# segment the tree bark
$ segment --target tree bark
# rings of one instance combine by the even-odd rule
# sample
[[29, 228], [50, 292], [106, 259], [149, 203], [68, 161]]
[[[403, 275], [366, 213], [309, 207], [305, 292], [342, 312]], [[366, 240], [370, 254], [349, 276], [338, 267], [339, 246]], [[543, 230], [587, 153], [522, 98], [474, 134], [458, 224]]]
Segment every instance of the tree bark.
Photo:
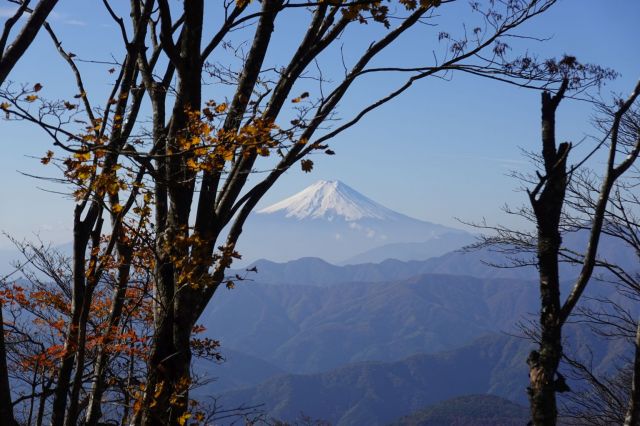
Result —
[[538, 244], [539, 286], [541, 306], [540, 315], [540, 341], [538, 350], [532, 351], [527, 360], [530, 382], [528, 390], [533, 425], [538, 426], [551, 426], [556, 424], [557, 415], [556, 392], [562, 389], [562, 379], [556, 376], [562, 353], [562, 332], [560, 286], [558, 259], [561, 242], [559, 226], [567, 185], [566, 159], [571, 146], [566, 142], [556, 148], [555, 133], [555, 113], [566, 88], [565, 83], [558, 94], [552, 97], [547, 91], [542, 94], [542, 150], [546, 175], [541, 182], [541, 192], [537, 199], [535, 190], [530, 196], [538, 227]]
[[2, 304], [0, 300], [0, 426], [16, 426], [18, 425], [14, 417], [8, 372], [6, 360], [6, 349], [4, 337], [4, 328], [2, 308]]
[[96, 426], [102, 415], [101, 408], [101, 400], [105, 389], [104, 385], [105, 381], [106, 369], [109, 358], [108, 348], [113, 340], [115, 332], [119, 328], [130, 274], [130, 268], [132, 253], [132, 248], [120, 243], [118, 250], [120, 261], [120, 266], [118, 272], [118, 281], [116, 290], [114, 294], [109, 315], [108, 323], [101, 347], [95, 361], [92, 388], [89, 394], [89, 400], [85, 420], [86, 426]]
[[64, 357], [58, 370], [56, 387], [52, 406], [51, 421], [51, 426], [63, 426], [66, 412], [67, 398], [77, 350], [79, 327], [84, 300], [86, 280], [85, 274], [86, 270], [86, 252], [92, 228], [98, 218], [98, 211], [97, 206], [92, 206], [85, 220], [81, 220], [82, 206], [77, 205], [74, 214], [73, 273], [73, 281], [71, 315], [64, 344]]
[[625, 418], [624, 426], [636, 426], [640, 425], [640, 321], [638, 323], [635, 340], [635, 348], [631, 392], [628, 409]]
[[[4, 82], [18, 61], [23, 55], [32, 42], [43, 25], [56, 4], [59, 0], [41, 0], [32, 11], [29, 18], [18, 35], [8, 48], [4, 51], [0, 51], [0, 84]], [[5, 30], [7, 29], [5, 22]], [[1, 47], [4, 49], [4, 45]]]

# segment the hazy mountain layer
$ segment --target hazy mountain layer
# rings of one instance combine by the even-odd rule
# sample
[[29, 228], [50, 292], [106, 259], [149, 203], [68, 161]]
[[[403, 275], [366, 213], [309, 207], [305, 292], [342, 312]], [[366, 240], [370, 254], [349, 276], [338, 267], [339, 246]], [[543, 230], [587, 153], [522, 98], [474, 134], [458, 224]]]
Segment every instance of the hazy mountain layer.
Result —
[[[265, 404], [265, 408], [271, 417], [284, 420], [295, 420], [302, 412], [314, 419], [323, 419], [337, 425], [378, 425], [394, 421], [398, 424], [453, 425], [512, 425], [526, 415], [526, 411], [514, 404], [498, 400], [490, 401], [492, 405], [486, 406], [482, 397], [437, 403], [456, 397], [473, 394], [497, 395], [523, 405], [527, 404], [528, 369], [526, 359], [534, 344], [529, 340], [504, 334], [494, 334], [481, 337], [470, 344], [454, 350], [431, 354], [418, 354], [398, 361], [353, 363], [322, 373], [302, 375], [283, 375], [272, 378], [256, 386], [224, 393], [220, 401], [226, 406]], [[566, 331], [566, 352], [573, 357], [591, 363], [597, 373], [616, 371], [630, 346], [624, 347], [597, 337], [571, 324]], [[585, 384], [575, 381], [564, 364], [561, 368], [572, 390], [577, 391]], [[410, 414], [413, 422], [397, 423], [399, 418]], [[450, 419], [455, 421], [438, 423]], [[215, 386], [210, 391], [216, 393]], [[501, 416], [492, 419], [491, 415]]]
[[302, 412], [311, 417], [326, 420], [336, 425], [382, 425], [411, 413], [428, 405], [467, 393], [490, 393], [524, 402], [526, 398], [525, 389], [527, 378], [525, 359], [530, 346], [529, 342], [506, 336], [493, 336], [484, 337], [470, 345], [454, 351], [431, 355], [415, 355], [401, 361], [387, 363], [377, 362], [367, 362], [348, 365], [325, 373], [310, 375], [289, 375], [273, 378], [258, 386], [225, 394], [221, 399], [225, 406], [265, 403], [267, 410], [272, 417], [284, 420], [293, 420]]
[[517, 321], [527, 313], [536, 311], [537, 289], [534, 283], [515, 280], [493, 279], [489, 280], [457, 276], [425, 275], [402, 281], [374, 283], [346, 283], [328, 287], [269, 285], [243, 283], [231, 291], [223, 290], [201, 320], [210, 334], [221, 341], [223, 346], [263, 359], [286, 371], [305, 373], [322, 371], [352, 362], [363, 360], [396, 360], [418, 353], [432, 353], [459, 347], [486, 333], [513, 330]]
[[[303, 258], [292, 261], [279, 263], [263, 259], [252, 263], [259, 271], [249, 277], [258, 281], [276, 284], [317, 285], [323, 286], [352, 281], [360, 281], [375, 282], [404, 279], [421, 274], [433, 273], [451, 275], [464, 275], [483, 278], [504, 278], [526, 280], [538, 280], [538, 270], [533, 266], [514, 268], [498, 268], [491, 265], [511, 265], [511, 259], [505, 254], [487, 249], [482, 249], [469, 252], [453, 251], [440, 256], [421, 261], [402, 261], [395, 259], [390, 259], [380, 262], [353, 264], [338, 266], [317, 258]], [[599, 257], [620, 265], [628, 271], [635, 271], [639, 270], [636, 253], [616, 239], [604, 236], [599, 247]], [[586, 247], [587, 237], [585, 232], [565, 235], [566, 244], [578, 252]], [[580, 266], [563, 263], [561, 267], [561, 278], [566, 281], [574, 278], [579, 274]], [[395, 247], [404, 247], [408, 244], [399, 244]], [[596, 270], [596, 276], [605, 272]], [[522, 255], [531, 258], [532, 254]]]

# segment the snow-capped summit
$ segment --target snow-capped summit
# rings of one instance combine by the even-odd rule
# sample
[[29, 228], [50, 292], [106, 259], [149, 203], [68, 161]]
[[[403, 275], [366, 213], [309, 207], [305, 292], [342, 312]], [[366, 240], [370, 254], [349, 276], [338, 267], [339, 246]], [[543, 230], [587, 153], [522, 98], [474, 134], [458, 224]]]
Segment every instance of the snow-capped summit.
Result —
[[284, 213], [286, 218], [307, 219], [322, 218], [332, 220], [335, 216], [347, 221], [355, 221], [363, 219], [396, 220], [406, 217], [379, 204], [339, 181], [330, 181], [320, 180], [298, 193], [257, 212], [259, 214]]
[[420, 260], [439, 255], [459, 248], [473, 240], [472, 236], [464, 231], [410, 217], [383, 206], [339, 181], [318, 181], [300, 192], [250, 215], [237, 249], [247, 261], [264, 258], [274, 261], [284, 261], [305, 257], [318, 257], [330, 262], [376, 262], [391, 258], [403, 260]]

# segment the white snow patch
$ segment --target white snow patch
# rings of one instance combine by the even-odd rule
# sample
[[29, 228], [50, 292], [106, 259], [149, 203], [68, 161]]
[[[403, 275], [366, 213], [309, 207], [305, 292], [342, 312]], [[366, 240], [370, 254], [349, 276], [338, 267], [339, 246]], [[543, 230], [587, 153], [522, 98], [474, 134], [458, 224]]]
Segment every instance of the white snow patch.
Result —
[[279, 212], [284, 212], [287, 217], [300, 219], [313, 218], [321, 218], [333, 220], [336, 215], [347, 221], [353, 221], [365, 218], [398, 220], [405, 217], [377, 203], [339, 181], [318, 181], [302, 191], [288, 198], [256, 212], [260, 214], [267, 214]]

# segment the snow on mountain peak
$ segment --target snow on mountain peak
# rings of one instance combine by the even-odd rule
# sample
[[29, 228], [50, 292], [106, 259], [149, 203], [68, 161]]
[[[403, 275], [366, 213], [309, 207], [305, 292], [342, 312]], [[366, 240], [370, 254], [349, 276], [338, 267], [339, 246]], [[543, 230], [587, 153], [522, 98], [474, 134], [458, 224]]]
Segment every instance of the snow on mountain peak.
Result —
[[259, 211], [256, 213], [263, 214], [282, 212], [287, 217], [291, 217], [299, 219], [312, 218], [324, 218], [330, 220], [337, 216], [349, 221], [356, 221], [364, 218], [383, 219], [397, 219], [404, 216], [377, 203], [356, 191], [340, 181], [328, 181], [320, 180], [298, 193]]

